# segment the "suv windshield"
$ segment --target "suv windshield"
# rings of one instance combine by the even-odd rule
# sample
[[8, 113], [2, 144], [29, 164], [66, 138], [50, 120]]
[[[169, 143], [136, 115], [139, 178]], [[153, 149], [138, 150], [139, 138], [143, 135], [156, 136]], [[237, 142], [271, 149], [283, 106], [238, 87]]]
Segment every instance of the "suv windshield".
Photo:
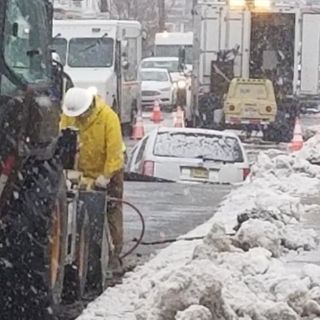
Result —
[[48, 18], [44, 1], [36, 0], [12, 0], [7, 2], [6, 13], [6, 19], [4, 27], [4, 36], [2, 49], [5, 62], [7, 66], [17, 76], [24, 81], [30, 83], [36, 83], [49, 80], [50, 67], [49, 44], [48, 29], [49, 31]]
[[111, 67], [113, 64], [113, 45], [114, 41], [110, 38], [103, 38], [75, 38], [71, 39], [69, 44], [68, 61], [68, 65], [71, 67], [84, 68], [107, 67]]
[[243, 162], [243, 156], [241, 148], [237, 139], [233, 137], [227, 137], [210, 134], [190, 133], [180, 133], [160, 132], [157, 136], [154, 149], [154, 155], [158, 156], [178, 158], [188, 158], [195, 159], [195, 158], [218, 161], [229, 162]]

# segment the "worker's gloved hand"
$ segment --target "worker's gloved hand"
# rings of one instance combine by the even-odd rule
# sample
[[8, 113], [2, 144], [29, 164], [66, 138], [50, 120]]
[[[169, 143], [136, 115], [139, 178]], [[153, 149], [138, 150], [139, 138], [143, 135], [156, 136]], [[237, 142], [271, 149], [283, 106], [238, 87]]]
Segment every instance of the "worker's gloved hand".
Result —
[[107, 189], [107, 187], [110, 182], [110, 178], [108, 178], [102, 175], [101, 175], [96, 179], [95, 184], [95, 186], [98, 188]]

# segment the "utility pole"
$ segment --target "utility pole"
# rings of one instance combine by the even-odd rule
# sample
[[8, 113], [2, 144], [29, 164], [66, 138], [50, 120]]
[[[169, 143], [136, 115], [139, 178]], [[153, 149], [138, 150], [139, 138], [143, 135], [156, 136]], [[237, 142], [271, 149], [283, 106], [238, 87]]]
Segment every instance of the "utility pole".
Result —
[[100, 0], [100, 8], [101, 12], [110, 12], [110, 1], [108, 0]]
[[165, 23], [166, 19], [165, 10], [165, 0], [158, 0], [159, 16], [159, 32], [161, 32], [165, 31]]

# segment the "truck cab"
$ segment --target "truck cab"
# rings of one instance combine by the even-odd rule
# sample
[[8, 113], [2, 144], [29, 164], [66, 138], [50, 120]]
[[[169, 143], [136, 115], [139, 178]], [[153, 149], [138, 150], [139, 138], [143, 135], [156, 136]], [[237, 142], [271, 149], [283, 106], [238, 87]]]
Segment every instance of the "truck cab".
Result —
[[96, 87], [98, 93], [119, 115], [124, 128], [131, 124], [134, 110], [138, 108], [140, 104], [140, 83], [138, 80], [138, 68], [141, 58], [141, 48], [142, 44], [141, 27], [140, 22], [130, 21], [96, 20], [86, 19], [70, 20], [54, 20], [53, 37], [54, 48], [61, 58], [64, 64], [66, 73], [70, 75], [75, 85], [83, 88]]

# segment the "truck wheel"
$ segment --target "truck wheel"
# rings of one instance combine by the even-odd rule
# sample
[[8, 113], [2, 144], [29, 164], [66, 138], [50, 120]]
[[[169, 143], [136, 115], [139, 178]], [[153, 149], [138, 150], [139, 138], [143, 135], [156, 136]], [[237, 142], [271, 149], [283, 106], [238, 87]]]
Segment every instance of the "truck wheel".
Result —
[[59, 160], [55, 158], [47, 161], [38, 161], [30, 158], [23, 166], [14, 182], [14, 190], [4, 209], [5, 215], [1, 217], [0, 236], [1, 247], [0, 252], [1, 259], [0, 264], [0, 281], [1, 293], [0, 297], [1, 311], [1, 319], [5, 320], [16, 319], [50, 320], [55, 318], [57, 305], [60, 301], [64, 272], [64, 265], [66, 249], [67, 223], [65, 178], [62, 171], [62, 167]]
[[80, 299], [84, 296], [87, 277], [88, 267], [89, 253], [90, 231], [90, 226], [88, 213], [84, 204], [80, 201], [78, 205], [77, 212], [77, 227], [75, 255], [75, 260], [72, 265], [66, 266], [64, 283], [63, 300], [67, 303], [72, 303]]

